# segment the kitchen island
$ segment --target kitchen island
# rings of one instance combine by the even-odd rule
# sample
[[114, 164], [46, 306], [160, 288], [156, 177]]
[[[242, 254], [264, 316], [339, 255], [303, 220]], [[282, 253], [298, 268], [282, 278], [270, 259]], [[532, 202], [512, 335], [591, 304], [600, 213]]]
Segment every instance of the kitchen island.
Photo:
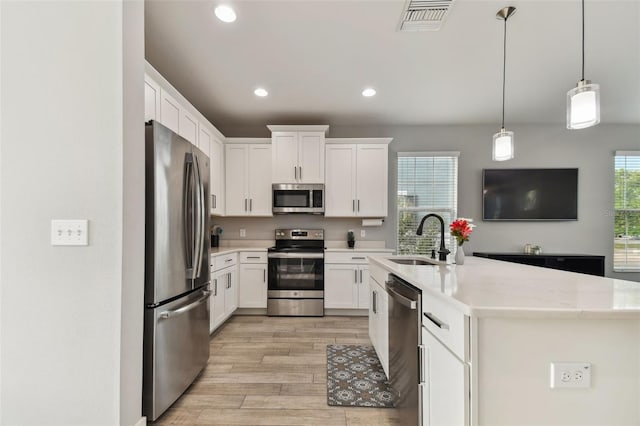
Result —
[[[640, 283], [626, 281], [473, 257], [460, 266], [427, 260], [437, 265], [407, 265], [393, 262], [394, 257], [371, 257], [371, 280], [381, 289], [391, 273], [422, 291], [422, 332], [423, 370], [421, 388], [424, 425], [455, 424], [484, 425], [640, 425]], [[585, 363], [589, 370], [563, 366], [558, 363]], [[552, 363], [556, 364], [556, 378], [552, 380]], [[386, 341], [378, 335], [373, 342]]]

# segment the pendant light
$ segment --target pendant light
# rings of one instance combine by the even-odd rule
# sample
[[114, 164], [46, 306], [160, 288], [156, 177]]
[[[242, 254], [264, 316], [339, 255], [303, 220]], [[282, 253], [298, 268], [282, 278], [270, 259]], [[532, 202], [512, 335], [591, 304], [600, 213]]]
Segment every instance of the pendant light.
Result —
[[596, 125], [600, 122], [600, 94], [599, 85], [584, 79], [584, 58], [585, 54], [584, 29], [584, 0], [582, 0], [582, 73], [581, 78], [576, 87], [567, 92], [567, 129], [581, 129], [590, 127]]
[[515, 13], [516, 7], [505, 7], [498, 11], [495, 18], [504, 20], [503, 62], [502, 107], [502, 121], [501, 130], [497, 133], [493, 135], [493, 144], [492, 157], [494, 161], [502, 161], [509, 160], [514, 158], [514, 133], [505, 129], [504, 121], [505, 109], [505, 92], [506, 70], [506, 38], [507, 20]]

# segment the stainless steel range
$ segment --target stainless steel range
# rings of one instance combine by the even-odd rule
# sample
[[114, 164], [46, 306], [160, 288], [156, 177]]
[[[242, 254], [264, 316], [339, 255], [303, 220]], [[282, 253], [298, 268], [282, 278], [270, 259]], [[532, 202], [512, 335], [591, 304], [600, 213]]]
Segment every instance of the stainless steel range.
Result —
[[268, 250], [268, 291], [267, 314], [271, 316], [324, 316], [324, 229], [279, 229], [275, 231], [276, 245]]

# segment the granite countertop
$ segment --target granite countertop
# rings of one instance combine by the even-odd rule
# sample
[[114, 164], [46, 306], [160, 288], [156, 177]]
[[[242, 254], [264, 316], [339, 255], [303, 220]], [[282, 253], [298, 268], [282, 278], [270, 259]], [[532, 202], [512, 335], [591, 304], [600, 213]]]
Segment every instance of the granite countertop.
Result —
[[609, 317], [616, 318], [627, 316], [640, 318], [640, 283], [615, 279], [474, 257], [467, 257], [463, 266], [432, 261], [426, 257], [416, 256], [438, 265], [406, 265], [394, 263], [384, 256], [369, 257], [371, 264], [380, 266], [425, 292], [448, 302], [467, 315], [480, 317], [485, 316], [564, 317]]

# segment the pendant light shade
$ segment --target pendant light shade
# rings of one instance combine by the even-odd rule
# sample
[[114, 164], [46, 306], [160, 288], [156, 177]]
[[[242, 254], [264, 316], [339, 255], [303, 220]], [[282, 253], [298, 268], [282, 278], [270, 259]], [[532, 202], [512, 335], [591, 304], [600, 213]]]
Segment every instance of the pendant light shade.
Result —
[[514, 158], [514, 132], [510, 131], [506, 131], [503, 127], [501, 131], [493, 135], [493, 148], [492, 157], [493, 161], [502, 161], [509, 160]]
[[581, 129], [597, 125], [600, 121], [600, 94], [599, 85], [584, 79], [584, 0], [582, 0], [582, 79], [578, 82], [576, 87], [567, 92], [567, 129]]
[[505, 105], [505, 92], [506, 70], [506, 39], [507, 19], [515, 13], [515, 7], [506, 7], [501, 9], [497, 12], [496, 17], [498, 19], [504, 20], [504, 32], [503, 55], [503, 70], [502, 93], [502, 123], [501, 130], [497, 133], [493, 135], [493, 142], [492, 157], [493, 161], [506, 161], [514, 158], [514, 132], [506, 130], [504, 125]]

